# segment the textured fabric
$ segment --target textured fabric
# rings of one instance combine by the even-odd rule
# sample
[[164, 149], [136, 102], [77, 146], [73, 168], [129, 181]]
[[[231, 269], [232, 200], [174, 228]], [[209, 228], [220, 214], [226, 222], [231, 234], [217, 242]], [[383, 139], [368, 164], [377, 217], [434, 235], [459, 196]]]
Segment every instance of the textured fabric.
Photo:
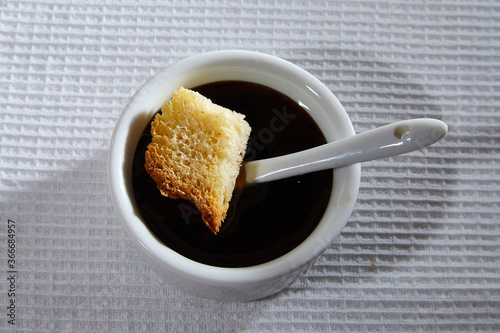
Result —
[[[375, 332], [421, 332], [500, 331], [500, 17], [499, 1], [457, 1], [281, 1], [277, 0], [213, 1], [127, 1], [30, 0], [0, 2], [0, 277], [0, 331], [30, 332]], [[196, 298], [165, 284], [140, 260], [121, 226], [108, 192], [106, 168], [108, 145], [115, 123], [132, 94], [150, 76], [160, 69], [190, 55], [218, 49], [247, 49], [273, 54], [301, 66], [323, 81], [340, 99], [358, 132], [407, 118], [436, 117], [448, 123], [450, 131], [444, 140], [425, 150], [363, 164], [361, 188], [356, 207], [343, 233], [306, 274], [283, 292], [266, 300], [244, 303], [220, 302]], [[15, 244], [15, 263], [8, 258]]]

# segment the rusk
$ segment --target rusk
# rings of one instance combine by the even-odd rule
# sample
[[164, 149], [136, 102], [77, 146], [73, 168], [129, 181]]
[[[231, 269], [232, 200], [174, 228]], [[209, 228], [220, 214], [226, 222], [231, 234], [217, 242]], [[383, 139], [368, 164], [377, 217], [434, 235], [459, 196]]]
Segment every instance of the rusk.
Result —
[[243, 115], [213, 103], [209, 99], [194, 91], [181, 87], [174, 92], [171, 99], [165, 103], [161, 110], [154, 118], [151, 128], [152, 140], [145, 155], [145, 169], [155, 181], [162, 195], [175, 199], [182, 198], [193, 202], [201, 213], [203, 221], [214, 234], [218, 232], [225, 218], [243, 159], [251, 129]]

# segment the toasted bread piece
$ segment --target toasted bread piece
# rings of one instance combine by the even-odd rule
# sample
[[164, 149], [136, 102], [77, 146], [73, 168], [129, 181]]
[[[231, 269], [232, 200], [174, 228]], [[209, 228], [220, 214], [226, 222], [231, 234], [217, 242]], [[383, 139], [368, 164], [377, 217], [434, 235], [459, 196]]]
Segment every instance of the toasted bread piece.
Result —
[[201, 213], [203, 221], [214, 234], [218, 232], [226, 215], [244, 155], [251, 130], [243, 115], [213, 103], [209, 99], [194, 91], [181, 87], [174, 92], [171, 99], [165, 103], [161, 110], [155, 117], [151, 125], [152, 140], [145, 155], [145, 169], [156, 182], [158, 188], [164, 196], [175, 199], [182, 198], [193, 202]]

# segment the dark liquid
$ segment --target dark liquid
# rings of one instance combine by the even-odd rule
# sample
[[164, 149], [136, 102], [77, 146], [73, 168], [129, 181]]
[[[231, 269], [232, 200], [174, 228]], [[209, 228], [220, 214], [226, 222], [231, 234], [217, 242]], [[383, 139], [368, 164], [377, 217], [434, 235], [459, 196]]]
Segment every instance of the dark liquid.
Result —
[[[133, 184], [137, 203], [145, 222], [156, 236], [167, 246], [186, 257], [205, 264], [226, 267], [238, 267], [251, 266], [272, 260], [290, 251], [302, 242], [314, 229], [322, 217], [329, 200], [333, 182], [333, 172], [328, 170], [257, 185], [253, 185], [234, 192], [227, 217], [218, 235], [213, 235], [202, 222], [201, 215], [189, 201], [169, 199], [161, 195], [154, 182], [144, 169], [144, 155], [151, 138], [149, 124], [140, 139], [135, 153], [133, 169]], [[213, 102], [246, 115], [246, 119], [252, 127], [251, 137], [245, 160], [263, 159], [291, 153], [327, 143], [324, 136], [307, 112], [295, 102], [286, 96], [272, 89], [251, 83], [226, 81], [213, 83], [194, 88]]]

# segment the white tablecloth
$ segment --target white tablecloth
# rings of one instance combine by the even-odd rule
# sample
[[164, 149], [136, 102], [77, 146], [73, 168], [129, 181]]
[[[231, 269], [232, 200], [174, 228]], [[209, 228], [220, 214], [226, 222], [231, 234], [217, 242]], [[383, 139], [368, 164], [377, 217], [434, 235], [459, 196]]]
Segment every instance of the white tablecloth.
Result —
[[[500, 331], [500, 1], [455, 1], [423, 0], [401, 1], [291, 1], [269, 0], [222, 1], [172, 0], [167, 2], [135, 1], [28, 0], [0, 1], [0, 331], [43, 332], [412, 332]], [[416, 117], [433, 117], [447, 121], [450, 131], [444, 140], [426, 150], [363, 164], [361, 188], [357, 204], [344, 232], [307, 273], [284, 292], [265, 300], [245, 303], [220, 302], [192, 297], [164, 283], [142, 262], [121, 226], [108, 192], [106, 168], [108, 145], [116, 121], [133, 92], [154, 72], [187, 56], [218, 49], [247, 49], [273, 54], [301, 66], [323, 81], [340, 99], [358, 132], [391, 122]], [[9, 250], [15, 248], [15, 262], [9, 262]]]

